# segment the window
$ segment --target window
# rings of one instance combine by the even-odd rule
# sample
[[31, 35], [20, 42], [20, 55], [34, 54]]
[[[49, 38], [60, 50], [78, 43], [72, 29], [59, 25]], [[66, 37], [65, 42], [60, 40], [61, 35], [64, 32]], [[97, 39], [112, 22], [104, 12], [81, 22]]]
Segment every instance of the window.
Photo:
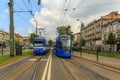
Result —
[[112, 28], [109, 28], [109, 32], [112, 32]]
[[117, 29], [120, 30], [120, 26], [119, 25]]

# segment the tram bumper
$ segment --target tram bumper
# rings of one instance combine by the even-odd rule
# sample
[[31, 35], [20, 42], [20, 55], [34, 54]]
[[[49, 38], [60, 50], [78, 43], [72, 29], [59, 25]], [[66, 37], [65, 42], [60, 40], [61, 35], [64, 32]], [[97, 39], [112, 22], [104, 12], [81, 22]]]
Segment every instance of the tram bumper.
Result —
[[41, 48], [39, 49], [34, 49], [34, 54], [41, 54], [41, 55], [46, 53], [46, 50], [45, 50]]

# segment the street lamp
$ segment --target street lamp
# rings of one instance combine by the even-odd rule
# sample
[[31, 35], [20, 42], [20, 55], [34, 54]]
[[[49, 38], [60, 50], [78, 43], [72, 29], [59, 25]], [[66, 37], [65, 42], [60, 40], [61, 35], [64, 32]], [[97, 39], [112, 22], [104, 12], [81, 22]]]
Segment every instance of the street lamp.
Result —
[[80, 30], [81, 33], [80, 34], [80, 54], [82, 57], [82, 29], [83, 25], [82, 24], [82, 20], [78, 19], [77, 19], [77, 21], [80, 21], [80, 27], [81, 25]]
[[42, 37], [42, 33], [41, 35], [42, 31], [46, 30], [43, 28], [39, 28], [39, 33], [40, 37]]
[[34, 20], [36, 23], [36, 36], [37, 34], [37, 20], [35, 18]]

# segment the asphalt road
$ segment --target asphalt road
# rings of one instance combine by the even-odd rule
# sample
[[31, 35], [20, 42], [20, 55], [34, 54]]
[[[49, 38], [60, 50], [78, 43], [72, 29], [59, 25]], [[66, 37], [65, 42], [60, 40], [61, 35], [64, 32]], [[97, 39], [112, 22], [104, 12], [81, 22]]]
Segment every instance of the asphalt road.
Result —
[[110, 68], [106, 66], [95, 63], [85, 60], [79, 58], [73, 57], [71, 59], [67, 58], [61, 58], [54, 55], [55, 54], [51, 52], [53, 51], [51, 51], [46, 54], [47, 55], [37, 56], [31, 56], [20, 61], [14, 64], [8, 66], [1, 69], [0, 70], [0, 80], [119, 80], [120, 78], [120, 70], [115, 70], [117, 69]]

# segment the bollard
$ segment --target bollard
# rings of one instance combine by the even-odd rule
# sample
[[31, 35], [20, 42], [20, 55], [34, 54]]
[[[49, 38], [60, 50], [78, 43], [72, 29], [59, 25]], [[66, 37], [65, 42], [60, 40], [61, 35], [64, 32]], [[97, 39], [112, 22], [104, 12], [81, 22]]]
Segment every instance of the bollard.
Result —
[[99, 47], [96, 52], [96, 58], [98, 62], [98, 57]]

